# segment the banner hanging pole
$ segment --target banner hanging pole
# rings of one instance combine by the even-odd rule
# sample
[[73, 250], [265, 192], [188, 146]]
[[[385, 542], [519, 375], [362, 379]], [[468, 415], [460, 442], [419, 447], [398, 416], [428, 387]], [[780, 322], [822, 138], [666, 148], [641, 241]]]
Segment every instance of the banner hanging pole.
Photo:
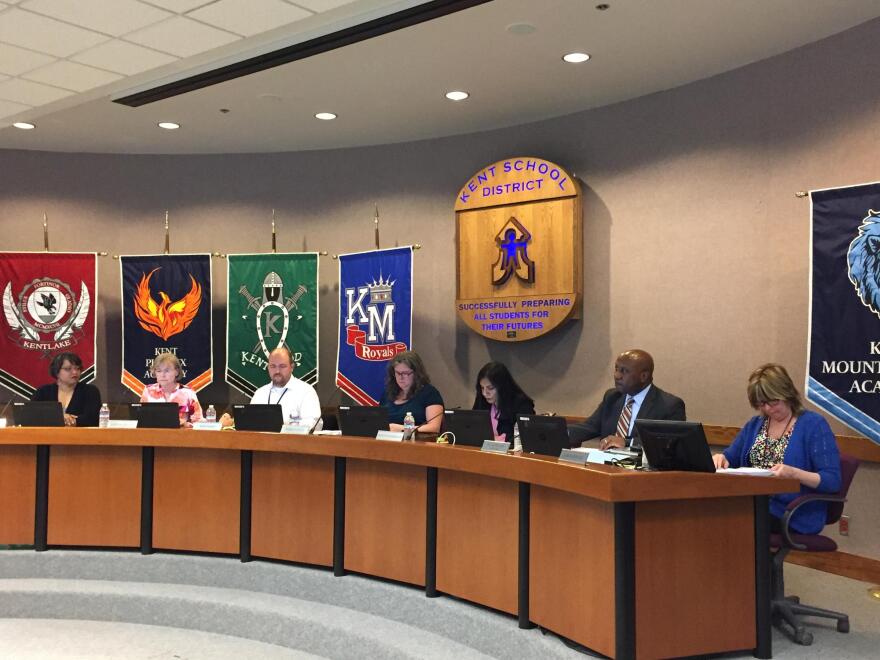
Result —
[[277, 253], [276, 244], [276, 212], [274, 208], [272, 210], [272, 221], [271, 225], [272, 231], [271, 243], [272, 253]]
[[48, 225], [47, 216], [46, 212], [43, 212], [43, 227], [44, 247], [44, 251], [49, 253], [49, 242]]
[[374, 221], [375, 227], [375, 246], [376, 250], [380, 250], [380, 239], [379, 218], [379, 214], [378, 207], [376, 204], [375, 211]]
[[164, 230], [165, 228], [165, 237], [164, 254], [167, 255], [170, 253], [170, 242], [169, 219], [169, 213], [167, 209], [165, 212]]

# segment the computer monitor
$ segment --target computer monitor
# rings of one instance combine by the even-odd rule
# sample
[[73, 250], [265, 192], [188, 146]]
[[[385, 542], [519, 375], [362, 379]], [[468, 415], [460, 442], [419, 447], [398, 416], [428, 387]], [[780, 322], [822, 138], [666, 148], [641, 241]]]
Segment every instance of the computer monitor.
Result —
[[443, 431], [454, 434], [456, 445], [482, 447], [484, 440], [494, 440], [494, 435], [491, 423], [489, 410], [444, 410], [443, 425]]
[[389, 430], [388, 411], [384, 406], [339, 406], [338, 414], [339, 427], [343, 435], [375, 438], [379, 430]]
[[561, 454], [562, 450], [571, 447], [565, 417], [541, 415], [519, 415], [517, 420], [523, 451], [529, 453], [557, 457]]
[[251, 431], [280, 433], [284, 423], [282, 407], [278, 404], [238, 404], [233, 406], [233, 414], [236, 431]]
[[704, 431], [701, 423], [663, 420], [644, 420], [636, 419], [635, 426], [650, 467], [657, 470], [674, 470], [704, 472], [715, 472], [714, 464]]
[[168, 402], [147, 402], [131, 404], [129, 410], [130, 419], [136, 419], [138, 428], [163, 429], [173, 429], [180, 428], [180, 411], [178, 403]]
[[24, 403], [15, 403], [13, 407], [13, 418], [15, 425], [35, 427], [61, 427], [65, 426], [62, 405], [59, 401], [33, 401]]

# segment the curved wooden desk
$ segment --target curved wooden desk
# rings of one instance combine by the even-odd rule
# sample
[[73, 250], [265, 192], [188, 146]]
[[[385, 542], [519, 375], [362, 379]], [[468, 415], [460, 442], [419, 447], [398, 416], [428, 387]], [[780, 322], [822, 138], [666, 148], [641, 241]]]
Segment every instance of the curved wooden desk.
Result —
[[496, 455], [471, 449], [417, 442], [398, 443], [359, 438], [200, 431], [14, 428], [0, 431], [0, 544], [33, 544], [38, 551], [50, 546], [139, 547], [145, 554], [157, 549], [236, 554], [246, 561], [256, 556], [332, 567], [337, 575], [353, 571], [423, 586], [430, 597], [443, 592], [519, 616], [521, 627], [538, 624], [613, 658], [671, 657], [750, 649], [759, 657], [770, 657], [769, 576], [767, 545], [767, 494], [798, 490], [794, 480], [687, 473], [636, 473], [609, 466], [578, 467], [542, 457]]

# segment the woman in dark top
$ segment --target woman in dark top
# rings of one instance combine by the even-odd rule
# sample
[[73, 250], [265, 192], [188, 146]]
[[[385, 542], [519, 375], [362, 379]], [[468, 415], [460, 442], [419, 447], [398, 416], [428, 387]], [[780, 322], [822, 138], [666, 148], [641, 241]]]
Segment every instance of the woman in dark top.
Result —
[[419, 355], [413, 351], [403, 351], [389, 361], [386, 374], [386, 386], [380, 404], [389, 410], [390, 431], [402, 431], [404, 418], [407, 412], [412, 412], [418, 432], [439, 433], [442, 423], [444, 404], [439, 391], [432, 385]]
[[97, 427], [101, 403], [101, 397], [98, 388], [80, 381], [83, 364], [81, 359], [77, 354], [70, 352], [63, 352], [56, 355], [50, 363], [49, 373], [57, 382], [39, 387], [31, 399], [35, 401], [60, 401], [64, 410], [64, 418], [66, 426]]
[[509, 442], [516, 450], [518, 443], [518, 434], [515, 429], [517, 415], [535, 414], [534, 402], [515, 381], [506, 366], [499, 362], [489, 362], [480, 369], [476, 381], [476, 394], [473, 410], [489, 410], [492, 424], [496, 439]]

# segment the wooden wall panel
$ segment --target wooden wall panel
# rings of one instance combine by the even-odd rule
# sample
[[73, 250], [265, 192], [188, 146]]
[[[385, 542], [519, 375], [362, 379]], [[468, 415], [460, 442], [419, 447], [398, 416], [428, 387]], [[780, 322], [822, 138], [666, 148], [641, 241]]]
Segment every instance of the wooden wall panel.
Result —
[[328, 566], [332, 565], [333, 552], [334, 476], [334, 458], [327, 457], [261, 452], [255, 452], [253, 456], [252, 491], [252, 519], [251, 552], [255, 556]]
[[615, 650], [615, 601], [614, 524], [613, 505], [573, 494], [532, 485], [530, 515], [530, 620], [578, 642], [597, 652], [613, 657]]
[[36, 447], [28, 445], [14, 446], [0, 446], [0, 502], [2, 506], [0, 518], [0, 545], [32, 545], [34, 541], [35, 515]]
[[440, 470], [438, 481], [437, 548], [437, 590], [513, 614], [518, 613], [518, 533], [519, 499], [517, 482], [446, 470]]
[[739, 498], [645, 502], [636, 503], [636, 591], [637, 657], [674, 657], [753, 648], [756, 644], [755, 627], [755, 588], [753, 499]]
[[345, 569], [423, 586], [425, 582], [426, 532], [426, 500], [427, 484], [426, 469], [422, 467], [360, 460], [348, 460], [346, 471], [345, 534]]
[[134, 447], [102, 447], [56, 446], [51, 448], [50, 463], [47, 543], [51, 545], [71, 545], [136, 547], [140, 546], [140, 527], [142, 450]]
[[239, 553], [240, 511], [240, 451], [176, 448], [156, 448], [154, 468], [153, 527], [153, 547], [161, 548], [235, 554]]

